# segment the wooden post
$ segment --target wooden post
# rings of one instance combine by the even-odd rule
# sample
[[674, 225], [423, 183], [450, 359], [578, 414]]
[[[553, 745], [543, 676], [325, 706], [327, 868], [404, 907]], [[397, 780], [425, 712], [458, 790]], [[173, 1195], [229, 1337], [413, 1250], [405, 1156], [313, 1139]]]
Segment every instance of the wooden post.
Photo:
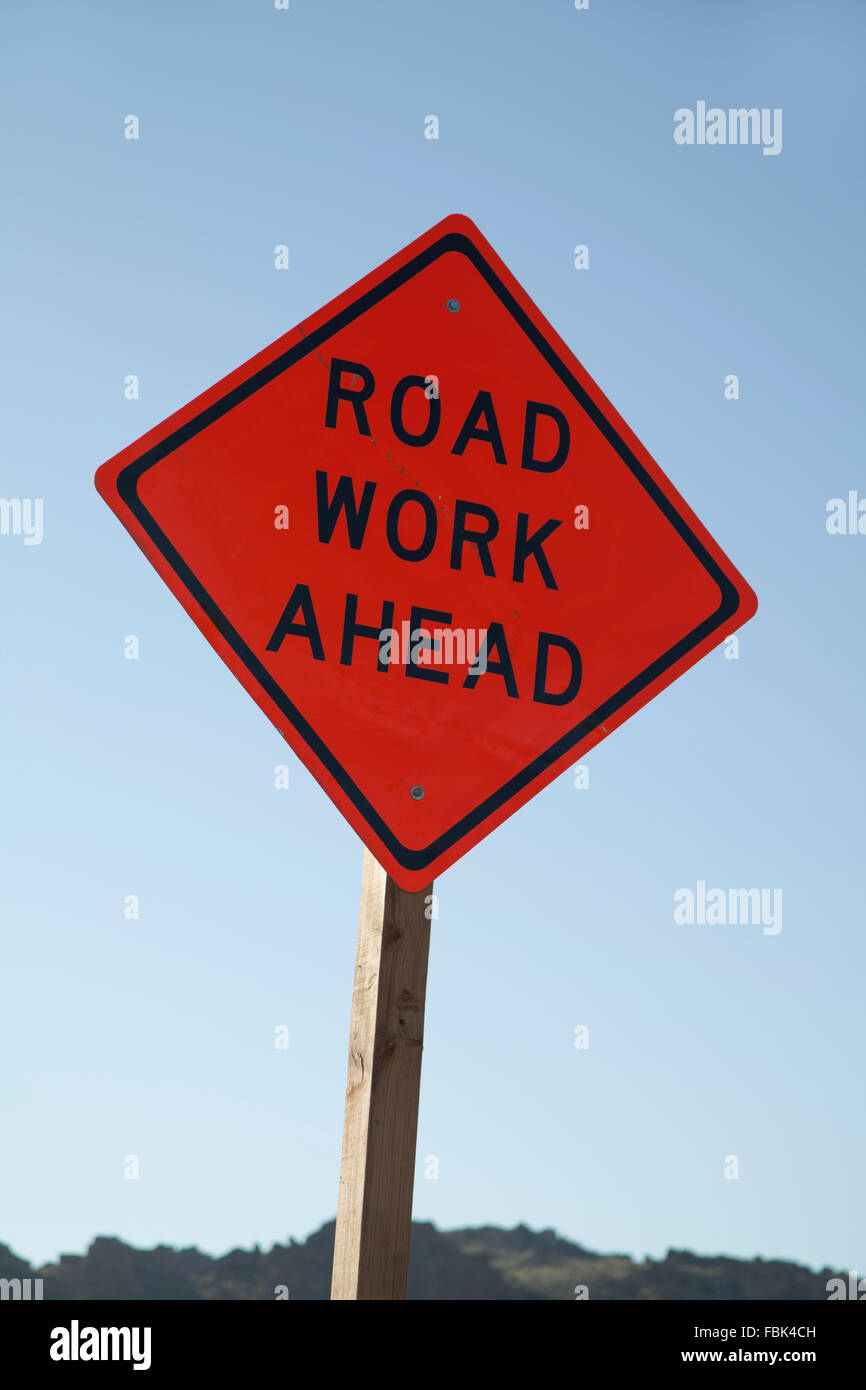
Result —
[[348, 1073], [331, 1298], [335, 1300], [406, 1299], [430, 924], [426, 904], [433, 885], [415, 894], [399, 888], [369, 851], [365, 850], [350, 1030]]

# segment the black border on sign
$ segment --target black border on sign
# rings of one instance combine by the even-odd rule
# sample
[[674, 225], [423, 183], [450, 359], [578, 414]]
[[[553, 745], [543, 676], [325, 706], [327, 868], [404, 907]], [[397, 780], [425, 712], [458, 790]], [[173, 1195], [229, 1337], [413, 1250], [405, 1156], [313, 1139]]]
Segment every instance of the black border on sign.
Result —
[[[408, 871], [421, 871], [501, 807], [664, 672], [733, 616], [741, 603], [737, 589], [535, 325], [472, 241], [462, 233], [447, 233], [318, 328], [118, 473], [117, 492], [180, 580], [271, 701], [278, 707], [396, 860]], [[463, 818], [423, 849], [411, 850], [400, 842], [309, 723], [238, 634], [149, 513], [137, 493], [143, 473], [315, 349], [331, 336], [450, 250], [466, 255], [516, 321], [694, 554], [720, 590], [720, 604], [711, 615]]]

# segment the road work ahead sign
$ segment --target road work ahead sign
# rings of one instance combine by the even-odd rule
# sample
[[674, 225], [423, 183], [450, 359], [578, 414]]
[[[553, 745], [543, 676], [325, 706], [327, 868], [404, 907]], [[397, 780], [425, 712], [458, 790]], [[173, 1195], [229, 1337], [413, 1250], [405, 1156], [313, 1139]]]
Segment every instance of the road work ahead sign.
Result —
[[100, 468], [97, 488], [210, 642], [401, 888], [419, 890], [756, 611], [755, 595], [469, 219], [453, 215]]

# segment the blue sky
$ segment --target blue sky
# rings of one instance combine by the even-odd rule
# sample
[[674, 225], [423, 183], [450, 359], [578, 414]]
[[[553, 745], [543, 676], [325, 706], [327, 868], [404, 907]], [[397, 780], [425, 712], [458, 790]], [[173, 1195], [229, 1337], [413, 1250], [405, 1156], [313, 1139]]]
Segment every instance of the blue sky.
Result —
[[[431, 952], [414, 1215], [447, 1226], [494, 1223], [550, 1227], [593, 1248], [659, 1256], [670, 1246], [866, 1270], [862, 1185], [863, 573], [866, 537], [827, 535], [826, 502], [866, 486], [862, 455], [863, 7], [853, 3], [607, 3], [379, 0], [294, 0], [284, 13], [267, 2], [49, 3], [7, 14], [1, 67], [5, 166], [2, 496], [45, 499], [43, 544], [1, 534], [4, 785], [1, 1071], [0, 1240], [39, 1262], [111, 1233], [137, 1244], [196, 1244], [208, 1251], [303, 1236], [335, 1213], [361, 851], [358, 840], [206, 643], [93, 489], [95, 467], [451, 211], [471, 216], [759, 594], [735, 661], [718, 649], [588, 756], [589, 789], [563, 776], [441, 878]], [[697, 104], [783, 109], [783, 151], [674, 144], [674, 111]], [[697, 884], [783, 890], [783, 931], [674, 923], [673, 894]], [[273, 766], [289, 761], [290, 789], [274, 790]], [[274, 270], [274, 245], [290, 247], [291, 269]], [[589, 270], [573, 268], [574, 245], [589, 245]], [[140, 117], [140, 140], [123, 139], [126, 115]], [[123, 398], [127, 374], [140, 377], [140, 399]], [[123, 659], [128, 634], [140, 638], [140, 660]], [[740, 377], [740, 399], [724, 399], [727, 374]], [[140, 919], [124, 918], [126, 895], [140, 897]], [[439, 116], [439, 140], [424, 139], [426, 115]], [[273, 1048], [276, 1026], [289, 1028], [289, 1049]], [[139, 1158], [139, 1180], [123, 1177], [127, 1155]], [[576, 1026], [589, 1027], [589, 1049], [574, 1048]]]

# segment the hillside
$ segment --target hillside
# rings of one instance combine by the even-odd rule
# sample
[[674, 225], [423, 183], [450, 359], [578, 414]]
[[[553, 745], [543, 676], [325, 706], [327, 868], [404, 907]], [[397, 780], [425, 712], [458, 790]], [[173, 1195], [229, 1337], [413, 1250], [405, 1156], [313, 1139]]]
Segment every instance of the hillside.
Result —
[[[671, 1250], [663, 1260], [637, 1263], [625, 1255], [597, 1255], [548, 1231], [534, 1232], [521, 1225], [510, 1231], [492, 1227], [441, 1232], [428, 1222], [414, 1224], [408, 1297], [419, 1300], [563, 1300], [575, 1298], [575, 1286], [586, 1285], [591, 1299], [825, 1300], [829, 1269], [817, 1273], [791, 1262], [757, 1258], [751, 1261]], [[43, 1278], [45, 1300], [101, 1299], [214, 1300], [273, 1299], [277, 1285], [287, 1286], [290, 1299], [312, 1300], [328, 1298], [335, 1223], [330, 1222], [303, 1241], [274, 1246], [271, 1250], [235, 1250], [216, 1259], [193, 1248], [178, 1250], [165, 1246], [140, 1251], [112, 1237], [96, 1237], [85, 1255], [61, 1255], [59, 1262], [36, 1269], [0, 1244], [0, 1278]]]

